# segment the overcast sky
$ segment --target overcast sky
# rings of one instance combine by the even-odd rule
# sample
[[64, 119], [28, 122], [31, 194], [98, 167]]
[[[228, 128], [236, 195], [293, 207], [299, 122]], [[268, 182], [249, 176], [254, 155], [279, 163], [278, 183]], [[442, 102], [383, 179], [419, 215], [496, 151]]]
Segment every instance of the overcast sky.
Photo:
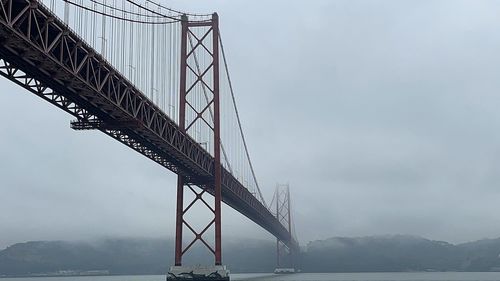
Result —
[[[290, 182], [296, 227], [301, 242], [337, 236], [357, 236], [402, 233], [455, 242], [500, 236], [500, 1], [465, 1], [272, 1], [178, 1], [162, 2], [178, 9], [198, 12], [217, 11], [244, 127], [257, 174], [265, 196], [270, 200], [276, 182]], [[175, 177], [173, 173], [99, 132], [76, 132], [69, 128], [70, 116], [5, 79], [0, 79], [0, 248], [26, 240], [81, 239], [112, 236], [172, 237], [174, 233]], [[270, 235], [226, 206], [223, 210], [223, 235], [272, 239]]]

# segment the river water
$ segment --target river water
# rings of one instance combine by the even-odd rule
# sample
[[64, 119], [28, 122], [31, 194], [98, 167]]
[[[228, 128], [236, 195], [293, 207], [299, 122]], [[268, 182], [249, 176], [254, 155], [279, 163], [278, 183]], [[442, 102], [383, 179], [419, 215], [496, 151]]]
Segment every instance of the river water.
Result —
[[[500, 272], [473, 273], [453, 272], [435, 272], [423, 273], [417, 272], [415, 273], [327, 273], [323, 274], [307, 273], [288, 275], [260, 274], [231, 274], [231, 280], [247, 281], [500, 281]], [[159, 275], [152, 275], [148, 276], [108, 276], [86, 277], [47, 277], [25, 278], [2, 278], [1, 281], [165, 281], [165, 276]]]

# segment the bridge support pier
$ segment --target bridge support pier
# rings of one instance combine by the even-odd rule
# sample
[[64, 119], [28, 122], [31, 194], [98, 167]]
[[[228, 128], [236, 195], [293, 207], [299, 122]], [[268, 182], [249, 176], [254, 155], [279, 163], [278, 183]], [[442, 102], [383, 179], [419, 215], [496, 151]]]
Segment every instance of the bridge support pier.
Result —
[[230, 281], [229, 272], [225, 266], [220, 265], [208, 266], [197, 266], [174, 266], [170, 268], [167, 278], [167, 281], [181, 281], [185, 280], [198, 281]]

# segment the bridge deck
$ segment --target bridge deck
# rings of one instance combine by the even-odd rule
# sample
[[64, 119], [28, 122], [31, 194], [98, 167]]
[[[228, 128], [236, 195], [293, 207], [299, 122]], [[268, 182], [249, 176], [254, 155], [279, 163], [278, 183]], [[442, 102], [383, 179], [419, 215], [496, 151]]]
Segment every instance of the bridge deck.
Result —
[[[87, 126], [98, 129], [172, 171], [185, 177], [187, 182], [213, 190], [212, 178], [214, 158], [188, 135], [180, 131], [176, 123], [143, 94], [139, 90], [47, 8], [34, 0], [0, 0], [0, 74], [76, 117], [79, 121], [72, 126], [83, 129]], [[222, 170], [222, 198], [224, 202], [253, 221], [290, 246], [297, 246], [288, 232], [262, 203], [225, 169]]]

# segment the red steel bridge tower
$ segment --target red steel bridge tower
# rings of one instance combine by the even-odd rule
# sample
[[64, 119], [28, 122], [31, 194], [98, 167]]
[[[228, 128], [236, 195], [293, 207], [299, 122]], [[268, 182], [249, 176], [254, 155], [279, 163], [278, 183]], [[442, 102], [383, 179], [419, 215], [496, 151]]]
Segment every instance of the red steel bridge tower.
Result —
[[[221, 206], [222, 202], [221, 171], [220, 112], [219, 77], [219, 35], [218, 16], [215, 12], [209, 21], [199, 22], [189, 22], [187, 15], [182, 15], [181, 28], [180, 83], [179, 126], [182, 132], [187, 132], [198, 122], [204, 123], [212, 133], [214, 150], [214, 168], [213, 181], [208, 184], [214, 185], [212, 189], [199, 185], [201, 191], [194, 190], [193, 183], [188, 183], [183, 176], [178, 175], [177, 186], [176, 229], [175, 250], [175, 265], [171, 270], [181, 273], [186, 270], [182, 265], [182, 256], [199, 240], [214, 256], [215, 266], [222, 266], [221, 237]], [[202, 202], [209, 214], [213, 214], [213, 217], [201, 231], [196, 231], [185, 216], [196, 202]], [[192, 104], [190, 97], [195, 95], [195, 90], [201, 88], [205, 97], [203, 106], [196, 106]], [[183, 233], [184, 227], [194, 234], [194, 239], [184, 248], [183, 243]], [[210, 245], [204, 237], [213, 224], [214, 226], [215, 245]], [[199, 52], [207, 52], [210, 59], [202, 66], [195, 55]], [[184, 206], [184, 192], [192, 192], [196, 197], [186, 206]], [[206, 193], [213, 194], [214, 204], [209, 204], [202, 196]], [[193, 118], [186, 120], [186, 110], [191, 110], [194, 114]]]
[[[294, 234], [291, 208], [290, 189], [288, 184], [277, 184], [274, 197], [272, 203], [275, 203], [276, 216], [279, 222], [287, 228], [293, 240], [293, 232]], [[295, 273], [297, 265], [298, 253], [299, 248], [292, 247], [277, 237], [276, 244], [276, 268], [275, 273]]]

